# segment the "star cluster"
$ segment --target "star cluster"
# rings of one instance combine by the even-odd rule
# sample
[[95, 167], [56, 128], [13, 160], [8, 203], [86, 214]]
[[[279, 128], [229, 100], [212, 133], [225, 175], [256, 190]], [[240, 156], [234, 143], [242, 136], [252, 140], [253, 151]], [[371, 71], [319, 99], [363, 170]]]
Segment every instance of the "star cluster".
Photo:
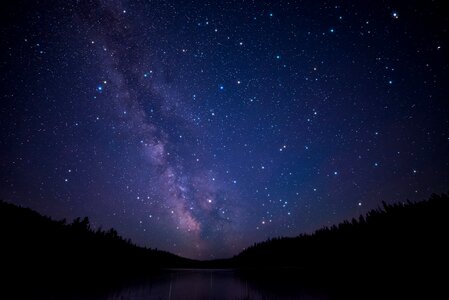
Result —
[[444, 1], [208, 1], [81, 1], [51, 2], [5, 1], [1, 10], [1, 26], [0, 193], [2, 199], [33, 208], [57, 219], [88, 215], [94, 226], [113, 227], [137, 244], [170, 251], [188, 257], [205, 259], [232, 256], [255, 242], [281, 235], [292, 236], [359, 215], [383, 201], [419, 200], [434, 192], [445, 192], [449, 186], [448, 51], [448, 17], [443, 13]]

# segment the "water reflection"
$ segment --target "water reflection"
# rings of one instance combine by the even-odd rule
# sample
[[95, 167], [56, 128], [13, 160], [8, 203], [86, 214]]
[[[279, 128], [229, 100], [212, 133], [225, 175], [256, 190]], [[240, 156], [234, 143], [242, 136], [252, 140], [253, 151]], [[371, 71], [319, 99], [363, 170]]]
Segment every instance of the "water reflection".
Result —
[[260, 299], [329, 299], [323, 295], [312, 294], [301, 289], [296, 285], [292, 284], [281, 286], [276, 285], [270, 286], [265, 283], [261, 284], [247, 279], [243, 277], [238, 273], [232, 270], [171, 270], [162, 273], [152, 278], [140, 283], [122, 288], [107, 295], [104, 299], [111, 300], [136, 299], [142, 300], [151, 299]]

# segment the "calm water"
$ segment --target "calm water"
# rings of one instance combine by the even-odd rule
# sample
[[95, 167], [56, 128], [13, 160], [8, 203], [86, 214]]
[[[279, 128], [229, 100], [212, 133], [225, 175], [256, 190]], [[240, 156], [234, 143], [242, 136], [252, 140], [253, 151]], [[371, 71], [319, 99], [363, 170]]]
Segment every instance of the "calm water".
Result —
[[110, 300], [135, 299], [143, 300], [146, 299], [328, 299], [328, 298], [316, 292], [312, 293], [300, 288], [296, 283], [292, 282], [283, 284], [282, 282], [274, 283], [270, 281], [262, 283], [258, 283], [243, 277], [237, 272], [230, 270], [170, 270], [152, 278], [134, 285], [123, 287], [100, 298]]

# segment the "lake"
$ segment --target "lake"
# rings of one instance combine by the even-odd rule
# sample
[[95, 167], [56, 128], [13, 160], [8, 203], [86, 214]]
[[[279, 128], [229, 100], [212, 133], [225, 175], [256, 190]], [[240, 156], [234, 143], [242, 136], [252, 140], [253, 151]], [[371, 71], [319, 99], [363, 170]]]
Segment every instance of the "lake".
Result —
[[296, 282], [285, 282], [262, 281], [249, 279], [238, 272], [233, 270], [180, 270], [167, 270], [158, 275], [144, 281], [119, 288], [114, 291], [95, 299], [113, 300], [134, 299], [142, 300], [147, 299], [244, 299], [328, 299], [330, 298], [316, 292], [307, 291], [299, 286]]

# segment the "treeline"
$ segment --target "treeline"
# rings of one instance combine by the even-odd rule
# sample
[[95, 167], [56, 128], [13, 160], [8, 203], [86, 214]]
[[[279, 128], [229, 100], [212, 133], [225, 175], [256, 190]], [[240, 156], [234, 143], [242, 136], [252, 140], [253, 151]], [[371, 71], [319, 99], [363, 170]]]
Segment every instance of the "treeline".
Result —
[[191, 266], [191, 261], [163, 251], [136, 246], [132, 242], [121, 237], [114, 229], [104, 230], [100, 229], [94, 230], [90, 225], [88, 218], [78, 218], [69, 223], [64, 220], [60, 221], [55, 221], [30, 209], [0, 201], [1, 271], [7, 282], [27, 285], [32, 283], [36, 285], [51, 284], [54, 288], [68, 286], [90, 286], [99, 287], [105, 285], [110, 286], [117, 282], [142, 276], [146, 276], [162, 268]]
[[388, 284], [396, 285], [399, 281], [413, 286], [413, 282], [421, 284], [430, 280], [436, 282], [442, 279], [439, 274], [447, 273], [449, 249], [449, 233], [448, 228], [449, 198], [447, 194], [437, 195], [433, 194], [427, 201], [390, 204], [383, 202], [381, 207], [350, 221], [345, 221], [337, 225], [323, 228], [312, 234], [305, 234], [292, 238], [275, 238], [252, 246], [233, 258], [233, 264], [244, 270], [282, 270], [297, 278], [317, 282], [334, 282], [338, 285], [343, 281], [359, 284], [369, 281], [380, 286]]

